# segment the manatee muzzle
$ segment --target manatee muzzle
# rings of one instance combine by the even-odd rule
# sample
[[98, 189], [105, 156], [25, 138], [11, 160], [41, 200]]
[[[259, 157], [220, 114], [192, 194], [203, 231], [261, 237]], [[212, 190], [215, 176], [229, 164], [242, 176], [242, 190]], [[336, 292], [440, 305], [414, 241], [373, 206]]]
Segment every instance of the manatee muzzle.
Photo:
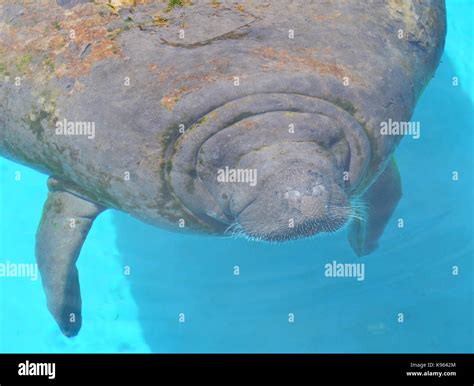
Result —
[[279, 241], [307, 236], [321, 232], [333, 231], [345, 224], [350, 212], [349, 195], [357, 186], [366, 166], [362, 150], [369, 147], [367, 137], [362, 127], [350, 114], [332, 103], [313, 97], [297, 94], [265, 93], [250, 95], [230, 101], [200, 117], [177, 140], [169, 158], [169, 182], [175, 195], [187, 209], [202, 220], [222, 228], [254, 238]]

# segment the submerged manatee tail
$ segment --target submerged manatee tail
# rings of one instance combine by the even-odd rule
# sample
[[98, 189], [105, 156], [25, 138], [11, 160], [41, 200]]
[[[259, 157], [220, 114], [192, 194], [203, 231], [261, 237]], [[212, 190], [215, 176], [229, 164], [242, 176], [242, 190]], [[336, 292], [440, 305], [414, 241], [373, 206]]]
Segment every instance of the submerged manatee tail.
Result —
[[104, 208], [61, 189], [52, 188], [51, 179], [50, 180], [50, 189], [36, 237], [36, 257], [47, 299], [48, 308], [55, 319], [64, 335], [69, 337], [77, 335], [81, 327], [82, 320], [81, 309], [81, 299], [78, 272], [75, 265], [81, 249], [94, 220]]

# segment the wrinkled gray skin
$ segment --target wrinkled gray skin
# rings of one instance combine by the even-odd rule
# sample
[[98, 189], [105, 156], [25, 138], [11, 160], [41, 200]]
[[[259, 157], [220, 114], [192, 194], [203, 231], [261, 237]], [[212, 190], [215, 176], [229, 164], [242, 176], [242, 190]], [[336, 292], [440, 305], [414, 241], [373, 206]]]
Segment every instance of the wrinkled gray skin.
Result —
[[[81, 325], [81, 303], [76, 260], [94, 218], [105, 208], [114, 208], [161, 227], [218, 234], [240, 233], [252, 238], [277, 241], [297, 238], [338, 229], [352, 218], [363, 217], [352, 221], [348, 239], [359, 256], [372, 252], [401, 195], [400, 180], [392, 156], [401, 136], [379, 135], [381, 121], [409, 121], [417, 99], [434, 72], [443, 49], [445, 33], [445, 12], [442, 0], [404, 1], [342, 1], [242, 2], [241, 9], [224, 2], [216, 8], [203, 1], [167, 12], [168, 26], [149, 24], [151, 18], [164, 4], [120, 9], [115, 22], [132, 24], [115, 38], [122, 55], [98, 59], [87, 73], [71, 76], [54, 76], [40, 87], [25, 75], [21, 88], [8, 81], [0, 85], [0, 154], [50, 175], [49, 193], [37, 237], [37, 255], [49, 308], [66, 336], [76, 335]], [[56, 135], [54, 123], [61, 120], [95, 122], [95, 138]], [[218, 182], [218, 169], [257, 169], [257, 184]], [[43, 12], [72, 11], [93, 5], [78, 1], [61, 1]], [[19, 9], [0, 8], [3, 23], [21, 23]], [[54, 111], [43, 108], [44, 100], [37, 95], [54, 95]], [[180, 40], [179, 31], [184, 22], [185, 37]], [[0, 33], [6, 36], [6, 24], [0, 24]], [[43, 119], [28, 119], [33, 111]], [[77, 55], [88, 56], [87, 48]]]

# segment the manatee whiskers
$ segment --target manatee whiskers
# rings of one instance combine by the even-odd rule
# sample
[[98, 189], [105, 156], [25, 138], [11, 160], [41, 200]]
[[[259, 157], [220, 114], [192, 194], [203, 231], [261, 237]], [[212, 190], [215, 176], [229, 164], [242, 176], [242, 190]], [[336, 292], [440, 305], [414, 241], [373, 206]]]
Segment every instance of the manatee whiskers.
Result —
[[357, 220], [363, 223], [367, 223], [367, 212], [368, 206], [361, 198], [353, 198], [349, 204], [344, 200], [338, 199], [328, 200], [326, 216], [322, 219], [314, 219], [305, 221], [301, 224], [292, 227], [288, 226], [287, 232], [283, 233], [277, 233], [261, 234], [247, 230], [241, 225], [237, 219], [226, 228], [225, 234], [233, 238], [243, 238], [248, 241], [263, 242], [274, 244], [304, 238], [314, 239], [324, 233], [334, 233], [342, 230], [345, 224], [350, 224], [353, 220]]
[[360, 216], [354, 213], [350, 213], [348, 217], [349, 220], [356, 219], [363, 222], [366, 222], [366, 218], [362, 216]]
[[347, 217], [347, 222], [351, 222], [350, 221], [355, 219], [365, 223], [367, 221], [366, 218], [366, 207], [364, 206], [358, 206], [348, 205], [350, 206], [340, 207], [335, 207], [330, 210], [330, 212], [334, 215], [342, 215]]
[[234, 236], [244, 237], [245, 239], [255, 241], [260, 241], [272, 243], [279, 243], [304, 238], [313, 239], [317, 237], [322, 233], [333, 233], [339, 230], [344, 225], [345, 221], [335, 221], [331, 222], [314, 220], [312, 221], [308, 221], [293, 228], [288, 228], [287, 233], [280, 233], [263, 235], [259, 235], [243, 230], [240, 226], [239, 233]]
[[360, 197], [353, 197], [351, 200], [351, 207], [354, 208], [366, 210], [367, 209], [369, 205]]
[[239, 238], [243, 238], [248, 241], [257, 241], [255, 242], [265, 241], [265, 240], [258, 236], [247, 233], [242, 227], [240, 223], [237, 222], [239, 221], [235, 221], [226, 229], [225, 234], [235, 239]]
[[225, 235], [236, 238], [243, 236], [245, 236], [245, 235], [241, 226], [237, 221], [235, 221], [229, 225], [224, 232]]
[[363, 201], [359, 198], [355, 198], [351, 200], [350, 210], [348, 214], [348, 219], [351, 220], [358, 220], [364, 223], [366, 223], [367, 219], [367, 216], [368, 204]]
[[246, 230], [237, 220], [227, 228], [226, 233], [231, 236], [237, 238], [241, 237], [253, 241], [262, 241], [272, 243], [278, 243], [303, 238], [314, 238], [323, 233], [333, 233], [339, 231], [351, 216], [358, 216], [351, 211], [351, 206], [331, 206], [327, 211], [326, 218], [306, 220], [300, 224], [291, 226], [291, 219], [285, 224], [286, 228], [286, 232], [274, 232], [268, 233], [262, 232]]

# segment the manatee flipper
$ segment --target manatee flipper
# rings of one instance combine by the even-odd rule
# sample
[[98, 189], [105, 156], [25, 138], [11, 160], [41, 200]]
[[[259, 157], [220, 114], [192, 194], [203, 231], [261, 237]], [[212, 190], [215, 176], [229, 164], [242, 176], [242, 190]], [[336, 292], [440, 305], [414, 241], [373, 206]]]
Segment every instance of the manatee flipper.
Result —
[[350, 245], [358, 256], [363, 256], [369, 254], [377, 248], [378, 244], [377, 242], [396, 207], [402, 195], [401, 182], [399, 172], [394, 158], [392, 158], [384, 171], [363, 195], [362, 199], [368, 206], [365, 217], [365, 221], [355, 219], [352, 223], [350, 228], [348, 237]]
[[77, 335], [81, 327], [82, 320], [81, 309], [81, 299], [78, 272], [75, 265], [81, 249], [94, 220], [105, 208], [79, 197], [60, 188], [57, 180], [50, 178], [48, 182], [49, 190], [48, 197], [44, 207], [42, 216], [36, 236], [36, 256], [47, 300], [48, 308], [55, 319], [64, 335], [69, 337]]

